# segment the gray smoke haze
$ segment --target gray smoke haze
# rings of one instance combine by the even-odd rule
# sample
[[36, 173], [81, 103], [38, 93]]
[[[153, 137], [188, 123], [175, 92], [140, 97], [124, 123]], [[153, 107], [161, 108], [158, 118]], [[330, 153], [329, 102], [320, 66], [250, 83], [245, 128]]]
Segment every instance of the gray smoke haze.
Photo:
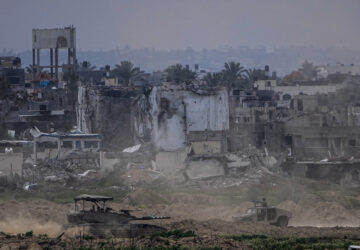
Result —
[[299, 1], [283, 0], [228, 0], [224, 1], [206, 0], [136, 0], [130, 1], [108, 0], [104, 1], [92, 0], [63, 0], [59, 1], [37, 0], [0, 0], [0, 48], [13, 49], [17, 51], [31, 48], [31, 29], [36, 27], [41, 28], [61, 27], [73, 24], [77, 27], [77, 43], [79, 48], [86, 50], [107, 50], [126, 45], [136, 48], [149, 47], [147, 48], [172, 49], [191, 47], [195, 49], [212, 48], [225, 46], [252, 45], [280, 46], [299, 45], [312, 45], [318, 47], [345, 47], [353, 49], [360, 49], [360, 33], [358, 28], [360, 24], [360, 0], [303, 0]]

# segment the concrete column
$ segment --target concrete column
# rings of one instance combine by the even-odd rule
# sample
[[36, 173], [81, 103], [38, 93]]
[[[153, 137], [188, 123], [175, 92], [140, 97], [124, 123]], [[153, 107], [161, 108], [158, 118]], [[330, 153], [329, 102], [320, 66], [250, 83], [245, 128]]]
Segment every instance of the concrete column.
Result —
[[73, 48], [72, 50], [73, 62], [74, 66], [77, 62], [76, 57], [76, 48]]
[[55, 48], [55, 76], [58, 81], [58, 48]]
[[53, 78], [53, 72], [54, 74], [53, 69], [53, 48], [50, 48], [50, 66], [51, 66], [50, 70], [51, 78]]
[[61, 154], [61, 140], [59, 137], [57, 143], [57, 148], [58, 152], [57, 153], [57, 158], [60, 158], [61, 157], [60, 152]]
[[35, 67], [36, 57], [35, 48], [33, 48], [32, 51], [32, 66], [33, 70], [32, 74], [33, 80], [35, 77]]
[[37, 163], [37, 140], [38, 139], [34, 138], [33, 145], [34, 160], [34, 162], [35, 166]]
[[72, 54], [71, 48], [68, 48], [68, 67], [69, 73], [70, 73], [72, 69], [71, 68], [71, 52]]
[[37, 73], [41, 72], [40, 71], [40, 49], [37, 49]]

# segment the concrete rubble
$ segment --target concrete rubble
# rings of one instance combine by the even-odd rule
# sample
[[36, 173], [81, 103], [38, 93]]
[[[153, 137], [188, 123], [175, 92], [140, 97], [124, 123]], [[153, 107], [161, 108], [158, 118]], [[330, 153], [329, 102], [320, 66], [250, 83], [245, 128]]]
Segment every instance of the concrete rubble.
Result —
[[23, 171], [23, 178], [34, 181], [61, 181], [65, 182], [72, 179], [76, 179], [91, 178], [100, 168], [98, 161], [88, 160], [75, 160], [69, 159], [65, 160], [49, 159], [48, 160], [40, 161], [36, 165], [30, 164], [24, 164]]

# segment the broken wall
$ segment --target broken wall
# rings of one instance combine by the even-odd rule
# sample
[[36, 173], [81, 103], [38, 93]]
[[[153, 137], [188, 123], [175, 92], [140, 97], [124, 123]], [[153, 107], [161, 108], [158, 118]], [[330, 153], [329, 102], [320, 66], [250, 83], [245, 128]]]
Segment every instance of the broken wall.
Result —
[[154, 87], [151, 92], [148, 98], [148, 103], [149, 107], [146, 117], [137, 117], [135, 122], [138, 133], [143, 135], [144, 127], [150, 129], [152, 142], [156, 145], [159, 150], [170, 151], [183, 150], [186, 145], [186, 136], [192, 131], [224, 131], [229, 129], [229, 118], [228, 95], [225, 88], [219, 88], [196, 90], [175, 85], [169, 86]]
[[117, 150], [135, 145], [133, 119], [134, 99], [140, 96], [141, 91], [136, 89], [129, 89], [89, 86], [79, 87], [78, 95], [77, 118], [77, 126], [82, 132], [89, 133], [98, 133], [103, 135], [104, 139], [104, 148], [107, 149]]
[[216, 159], [206, 159], [202, 160], [196, 161], [191, 161], [189, 162], [187, 167], [186, 174], [189, 178], [193, 180], [212, 177], [218, 176], [222, 176], [226, 173], [225, 172], [224, 168], [221, 162]]
[[156, 170], [160, 171], [170, 178], [175, 178], [181, 176], [185, 165], [184, 164], [187, 154], [185, 151], [177, 151], [173, 152], [160, 152], [156, 154]]
[[23, 155], [23, 153], [9, 153], [11, 154], [4, 153], [0, 153], [0, 171], [1, 175], [6, 175], [8, 176], [12, 174], [17, 174], [20, 176], [22, 176]]

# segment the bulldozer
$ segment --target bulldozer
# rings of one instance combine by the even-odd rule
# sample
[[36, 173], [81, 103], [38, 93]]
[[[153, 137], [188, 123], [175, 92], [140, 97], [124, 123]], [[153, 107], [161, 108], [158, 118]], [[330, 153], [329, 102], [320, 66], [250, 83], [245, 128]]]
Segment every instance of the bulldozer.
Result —
[[168, 219], [171, 217], [165, 216], [154, 216], [156, 215], [139, 217], [131, 215], [131, 210], [127, 210], [123, 209], [119, 211], [115, 211], [110, 207], [106, 206], [106, 202], [113, 200], [113, 197], [90, 195], [84, 194], [74, 198], [75, 204], [75, 210], [71, 212], [67, 215], [67, 219], [71, 226], [78, 226], [89, 234], [98, 237], [105, 237], [109, 236], [120, 237], [126, 237], [130, 238], [142, 235], [147, 235], [159, 232], [165, 231], [166, 229], [160, 226], [143, 223], [130, 223], [134, 221], [139, 221], [163, 219]]
[[258, 201], [254, 202], [254, 207], [248, 209], [245, 214], [237, 216], [233, 216], [233, 222], [251, 222], [267, 224], [282, 227], [288, 226], [289, 219], [291, 218], [291, 213], [283, 209], [277, 208], [272, 206], [268, 206], [264, 198], [263, 201], [259, 202]]

